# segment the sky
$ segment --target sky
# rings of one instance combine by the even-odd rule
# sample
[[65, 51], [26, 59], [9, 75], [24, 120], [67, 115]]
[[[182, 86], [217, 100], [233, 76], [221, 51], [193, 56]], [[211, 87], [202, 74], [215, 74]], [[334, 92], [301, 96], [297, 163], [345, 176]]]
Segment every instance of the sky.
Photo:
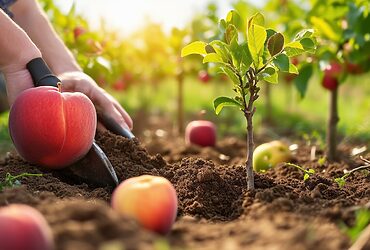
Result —
[[[67, 12], [75, 1], [77, 12], [85, 16], [93, 27], [99, 26], [101, 18], [104, 18], [107, 24], [114, 29], [119, 30], [123, 34], [127, 34], [144, 25], [146, 19], [162, 24], [165, 29], [168, 30], [173, 27], [183, 27], [191, 18], [194, 13], [203, 11], [209, 1], [205, 0], [133, 0], [129, 1], [125, 0], [54, 0], [54, 2], [64, 10]], [[231, 8], [231, 0], [212, 0], [219, 5], [219, 16], [224, 17]], [[261, 2], [257, 0], [254, 0], [251, 2]]]

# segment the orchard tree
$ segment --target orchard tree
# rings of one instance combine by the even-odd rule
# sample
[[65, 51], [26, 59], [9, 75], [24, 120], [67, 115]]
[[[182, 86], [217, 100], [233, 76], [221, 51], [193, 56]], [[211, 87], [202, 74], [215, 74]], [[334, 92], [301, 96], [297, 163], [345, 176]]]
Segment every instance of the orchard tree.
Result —
[[337, 147], [338, 142], [337, 135], [337, 123], [339, 122], [338, 105], [338, 91], [340, 84], [344, 82], [346, 78], [349, 74], [359, 74], [369, 70], [370, 66], [370, 24], [369, 5], [368, 1], [357, 0], [355, 1], [340, 0], [336, 1], [321, 1], [316, 3], [308, 14], [309, 20], [320, 33], [322, 39], [318, 55], [320, 59], [317, 64], [324, 73], [322, 77], [322, 86], [330, 91], [329, 107], [329, 111], [326, 140], [327, 148], [327, 156], [328, 160], [335, 160], [338, 158]]
[[246, 23], [234, 9], [228, 13], [226, 19], [221, 19], [219, 24], [220, 30], [223, 35], [221, 40], [214, 40], [208, 43], [201, 41], [194, 42], [184, 47], [182, 51], [182, 56], [186, 56], [192, 54], [198, 54], [203, 56], [203, 63], [211, 63], [217, 65], [221, 73], [225, 74], [232, 80], [233, 84], [234, 97], [219, 97], [214, 100], [214, 108], [217, 115], [226, 106], [232, 106], [238, 108], [243, 114], [246, 120], [247, 126], [247, 156], [246, 165], [248, 190], [254, 190], [253, 157], [254, 142], [253, 135], [253, 116], [256, 111], [255, 102], [259, 98], [260, 84], [261, 81], [276, 84], [278, 81], [278, 74], [280, 71], [298, 74], [297, 68], [290, 62], [290, 58], [306, 52], [315, 53], [316, 41], [312, 30], [308, 29], [300, 31], [291, 42], [286, 42], [284, 35], [274, 30], [265, 27], [265, 18], [261, 13], [257, 13], [250, 17]]

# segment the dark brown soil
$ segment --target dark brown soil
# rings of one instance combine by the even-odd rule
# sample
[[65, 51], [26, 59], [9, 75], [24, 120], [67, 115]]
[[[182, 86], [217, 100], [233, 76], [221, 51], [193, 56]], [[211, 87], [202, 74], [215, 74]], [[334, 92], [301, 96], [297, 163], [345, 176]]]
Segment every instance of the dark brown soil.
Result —
[[[359, 172], [348, 178], [344, 188], [339, 188], [333, 179], [342, 175], [344, 170], [349, 170], [361, 164], [359, 160], [352, 159], [335, 163], [319, 165], [317, 160], [324, 152], [318, 151], [315, 160], [310, 159], [311, 148], [301, 143], [296, 153], [294, 162], [302, 167], [315, 169], [316, 174], [303, 182], [303, 174], [295, 168], [280, 165], [264, 174], [256, 174], [256, 191], [247, 193], [244, 162], [245, 146], [243, 141], [233, 138], [228, 138], [219, 142], [217, 148], [202, 148], [184, 145], [179, 137], [173, 140], [162, 136], [151, 136], [150, 140], [142, 139], [144, 147], [136, 140], [130, 140], [105, 132], [98, 133], [96, 139], [111, 161], [121, 181], [131, 177], [147, 174], [163, 176], [172, 182], [177, 192], [179, 203], [178, 218], [170, 234], [164, 238], [175, 249], [349, 249], [350, 239], [340, 230], [339, 223], [353, 224], [355, 206], [362, 206], [370, 201], [370, 176]], [[24, 203], [35, 207], [43, 213], [52, 227], [58, 249], [81, 249], [121, 249], [123, 245], [128, 249], [152, 249], [160, 243], [161, 237], [145, 230], [128, 218], [122, 218], [109, 208], [109, 203], [112, 187], [98, 187], [87, 183], [64, 170], [58, 171], [45, 170], [29, 164], [13, 153], [8, 155], [0, 165], [0, 179], [8, 172], [14, 175], [25, 172], [32, 173], [43, 173], [43, 177], [29, 177], [22, 179], [22, 186], [14, 189], [8, 189], [0, 193], [0, 207], [12, 203]]]

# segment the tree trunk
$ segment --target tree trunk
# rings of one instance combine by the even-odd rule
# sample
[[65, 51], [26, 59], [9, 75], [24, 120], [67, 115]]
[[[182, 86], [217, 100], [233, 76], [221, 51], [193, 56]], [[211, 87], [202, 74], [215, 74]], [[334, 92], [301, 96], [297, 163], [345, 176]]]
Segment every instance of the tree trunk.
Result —
[[338, 98], [338, 87], [330, 92], [329, 107], [329, 116], [327, 130], [326, 142], [327, 146], [327, 157], [329, 161], [333, 161], [337, 159], [337, 123], [339, 122], [337, 96]]
[[254, 141], [253, 134], [253, 121], [252, 123], [253, 118], [253, 114], [251, 111], [250, 113], [245, 115], [245, 116], [247, 120], [247, 158], [246, 162], [247, 176], [247, 188], [249, 191], [253, 191], [255, 187], [254, 186], [254, 182], [253, 163]]

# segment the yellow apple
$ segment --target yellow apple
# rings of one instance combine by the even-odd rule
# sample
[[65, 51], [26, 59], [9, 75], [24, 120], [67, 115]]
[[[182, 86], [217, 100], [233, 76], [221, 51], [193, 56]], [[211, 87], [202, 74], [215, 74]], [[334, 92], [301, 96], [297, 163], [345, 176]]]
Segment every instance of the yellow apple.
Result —
[[261, 144], [254, 150], [253, 159], [253, 167], [255, 171], [259, 172], [263, 172], [275, 166], [279, 163], [290, 161], [292, 159], [292, 155], [287, 145], [280, 141], [275, 140], [268, 143]]

